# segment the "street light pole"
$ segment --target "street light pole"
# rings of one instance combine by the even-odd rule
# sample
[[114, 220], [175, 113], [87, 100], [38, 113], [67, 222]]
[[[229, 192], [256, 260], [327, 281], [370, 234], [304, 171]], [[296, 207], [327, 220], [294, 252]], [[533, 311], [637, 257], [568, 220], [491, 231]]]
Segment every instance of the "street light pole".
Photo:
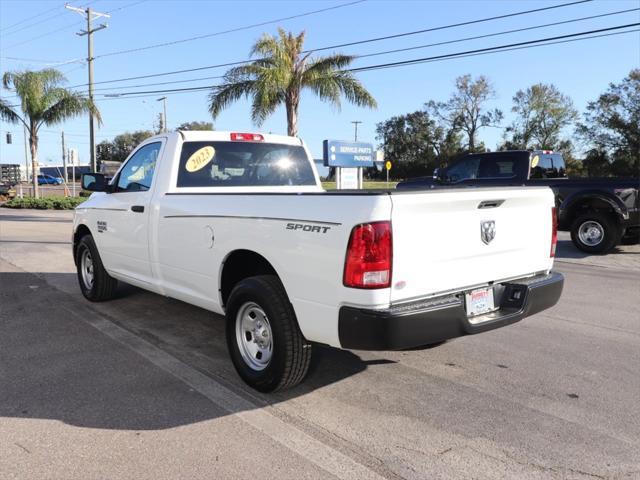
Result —
[[165, 134], [168, 130], [167, 125], [167, 111], [166, 102], [167, 98], [168, 97], [164, 96], [162, 97], [157, 99], [157, 101], [162, 101], [163, 103], [163, 131]]
[[354, 141], [357, 142], [358, 140], [358, 125], [364, 122], [360, 121], [351, 121], [352, 124], [354, 124], [355, 130]]
[[[77, 35], [82, 36], [87, 35], [88, 39], [88, 55], [87, 59], [88, 65], [88, 93], [90, 101], [93, 102], [93, 33], [108, 27], [108, 25], [104, 23], [97, 27], [92, 29], [92, 20], [99, 17], [111, 18], [109, 14], [105, 13], [96, 12], [89, 8], [84, 9], [65, 5], [66, 8], [84, 16], [86, 15], [87, 29], [77, 33]], [[90, 111], [89, 116], [90, 152], [91, 169], [97, 172], [94, 118], [94, 116]]]

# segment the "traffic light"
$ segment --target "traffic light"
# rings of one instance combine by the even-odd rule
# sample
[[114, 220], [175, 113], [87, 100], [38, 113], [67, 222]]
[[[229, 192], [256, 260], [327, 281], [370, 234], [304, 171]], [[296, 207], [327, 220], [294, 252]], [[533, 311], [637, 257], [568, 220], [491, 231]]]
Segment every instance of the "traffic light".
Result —
[[12, 134], [9, 132], [7, 132], [6, 135], [6, 143], [8, 144], [12, 144]]

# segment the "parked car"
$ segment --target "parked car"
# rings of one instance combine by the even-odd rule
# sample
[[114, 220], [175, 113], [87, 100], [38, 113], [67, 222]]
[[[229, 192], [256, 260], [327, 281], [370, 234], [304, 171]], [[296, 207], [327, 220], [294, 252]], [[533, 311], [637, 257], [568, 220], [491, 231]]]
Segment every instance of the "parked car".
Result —
[[565, 169], [565, 163], [561, 153], [549, 151], [502, 151], [488, 153], [470, 154], [448, 167], [436, 171], [433, 177], [425, 177], [406, 180], [397, 185], [398, 189], [444, 188], [474, 186], [548, 186], [554, 191], [558, 215], [558, 230], [571, 232], [571, 238], [576, 247], [588, 253], [607, 253], [622, 241], [638, 243], [640, 236], [640, 199], [638, 194], [640, 178], [568, 178]]
[[38, 184], [41, 185], [51, 184], [52, 185], [60, 185], [63, 183], [63, 179], [58, 177], [54, 177], [50, 175], [44, 174], [39, 174], [37, 177]]
[[74, 211], [73, 251], [81, 293], [91, 302], [112, 299], [118, 280], [225, 315], [227, 343], [235, 369], [249, 385], [264, 392], [294, 386], [306, 376], [314, 342], [350, 349], [389, 350], [419, 346], [502, 327], [549, 308], [560, 299], [564, 277], [552, 271], [556, 242], [553, 192], [546, 188], [476, 188], [427, 192], [375, 191], [323, 191], [309, 151], [300, 139], [268, 134], [189, 131], [152, 136], [133, 151], [108, 185], [103, 174], [84, 174], [81, 187], [94, 193]]

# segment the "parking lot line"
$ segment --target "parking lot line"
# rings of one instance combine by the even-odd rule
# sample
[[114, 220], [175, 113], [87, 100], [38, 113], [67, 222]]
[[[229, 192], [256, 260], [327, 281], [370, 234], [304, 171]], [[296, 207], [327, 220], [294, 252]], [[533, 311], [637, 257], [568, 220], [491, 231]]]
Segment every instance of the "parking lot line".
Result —
[[322, 469], [340, 479], [363, 479], [381, 480], [385, 478], [361, 463], [312, 437], [294, 426], [290, 425], [251, 402], [238, 395], [220, 383], [186, 364], [143, 339], [120, 327], [91, 310], [88, 315], [81, 315], [78, 311], [62, 306], [69, 314], [87, 323], [105, 335], [126, 346], [166, 372], [179, 379], [226, 411], [237, 416], [242, 420], [277, 442], [318, 466]]

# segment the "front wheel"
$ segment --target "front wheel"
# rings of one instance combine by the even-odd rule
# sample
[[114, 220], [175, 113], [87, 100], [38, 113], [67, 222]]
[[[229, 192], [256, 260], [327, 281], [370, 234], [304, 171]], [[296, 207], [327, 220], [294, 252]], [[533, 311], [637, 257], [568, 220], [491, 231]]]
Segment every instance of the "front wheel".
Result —
[[588, 253], [606, 253], [615, 247], [620, 242], [621, 231], [615, 221], [609, 216], [603, 213], [597, 212], [588, 212], [581, 215], [574, 220], [571, 226], [571, 237], [575, 246], [581, 250]]
[[108, 300], [114, 297], [117, 285], [117, 280], [110, 276], [104, 268], [95, 243], [91, 235], [86, 235], [79, 241], [76, 253], [76, 261], [78, 281], [83, 295], [90, 301], [96, 302]]
[[303, 380], [308, 370], [312, 351], [311, 344], [306, 341], [299, 328], [295, 314], [280, 280], [275, 275], [263, 275], [244, 279], [236, 285], [229, 296], [226, 312], [226, 335], [228, 347], [233, 364], [241, 378], [254, 389], [264, 392], [269, 392], [293, 387]]

